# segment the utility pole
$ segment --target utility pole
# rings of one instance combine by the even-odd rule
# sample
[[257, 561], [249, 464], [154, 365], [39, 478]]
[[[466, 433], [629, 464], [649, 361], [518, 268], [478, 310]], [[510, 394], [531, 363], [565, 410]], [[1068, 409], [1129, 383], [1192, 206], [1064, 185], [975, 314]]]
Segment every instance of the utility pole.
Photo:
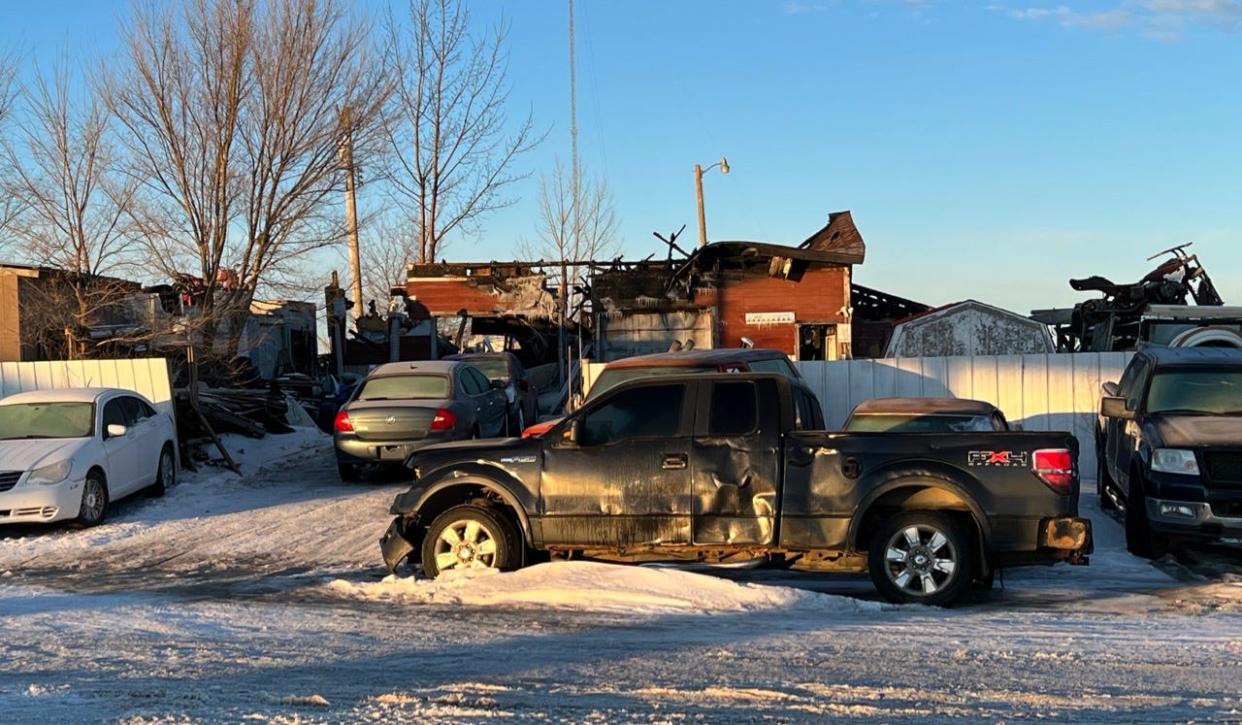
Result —
[[346, 218], [354, 301], [353, 312], [356, 321], [364, 315], [364, 306], [357, 218], [356, 212], [355, 171], [353, 158], [352, 115], [350, 107], [346, 106], [341, 112], [341, 124], [343, 135], [340, 151], [340, 163], [346, 174]]
[[705, 247], [707, 243], [707, 236], [703, 188], [703, 176], [706, 171], [719, 167], [722, 174], [728, 174], [730, 169], [726, 158], [722, 157], [721, 161], [711, 165], [704, 170], [700, 164], [695, 164], [694, 171], [698, 216], [700, 247]]

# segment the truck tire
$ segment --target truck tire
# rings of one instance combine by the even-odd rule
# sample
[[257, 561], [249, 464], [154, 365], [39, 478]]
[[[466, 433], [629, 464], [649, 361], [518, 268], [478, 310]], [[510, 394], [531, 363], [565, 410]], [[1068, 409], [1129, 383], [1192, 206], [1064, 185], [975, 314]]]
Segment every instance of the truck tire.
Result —
[[1133, 555], [1147, 559], [1159, 559], [1168, 553], [1169, 546], [1167, 538], [1151, 529], [1146, 503], [1145, 483], [1139, 470], [1131, 472], [1129, 491], [1126, 502], [1125, 515], [1125, 530], [1127, 550]]
[[868, 550], [868, 570], [875, 587], [884, 598], [897, 603], [918, 603], [935, 606], [945, 606], [953, 603], [967, 590], [976, 574], [978, 555], [976, 544], [950, 515], [934, 511], [911, 511], [898, 514], [880, 523], [871, 539]]
[[496, 569], [507, 571], [520, 568], [523, 556], [523, 542], [515, 525], [504, 515], [492, 507], [467, 504], [453, 507], [438, 515], [428, 528], [421, 545], [421, 561], [424, 574], [432, 579], [444, 571], [464, 569]]
[[1103, 454], [1097, 454], [1097, 491], [1101, 510], [1106, 511], [1116, 510], [1116, 506], [1111, 498], [1108, 494], [1109, 489], [1115, 489], [1115, 485], [1108, 472], [1108, 467]]

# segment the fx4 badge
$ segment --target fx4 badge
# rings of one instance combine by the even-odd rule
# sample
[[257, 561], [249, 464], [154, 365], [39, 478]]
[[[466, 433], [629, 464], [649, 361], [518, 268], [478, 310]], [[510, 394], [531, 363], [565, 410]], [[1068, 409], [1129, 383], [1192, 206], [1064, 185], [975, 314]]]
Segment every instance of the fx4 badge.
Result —
[[982, 466], [1003, 467], [1025, 467], [1029, 464], [1028, 452], [1000, 451], [969, 451], [968, 456], [968, 465], [972, 467]]

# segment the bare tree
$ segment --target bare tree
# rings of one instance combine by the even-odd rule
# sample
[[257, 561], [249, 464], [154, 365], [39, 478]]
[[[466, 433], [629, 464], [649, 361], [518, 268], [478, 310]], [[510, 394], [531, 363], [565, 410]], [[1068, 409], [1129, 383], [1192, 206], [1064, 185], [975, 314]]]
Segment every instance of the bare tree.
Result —
[[368, 225], [362, 248], [363, 286], [366, 300], [386, 301], [392, 286], [405, 286], [407, 265], [416, 260], [418, 236], [402, 218], [390, 218]]
[[110, 84], [110, 94], [134, 161], [132, 173], [144, 183], [133, 217], [156, 262], [167, 275], [191, 265], [202, 280], [201, 307], [205, 338], [213, 350], [215, 335], [227, 329], [226, 352], [235, 353], [243, 320], [257, 291], [295, 283], [299, 257], [340, 240], [345, 229], [339, 208], [344, 179], [338, 156], [342, 136], [341, 111], [349, 107], [355, 160], [386, 147], [380, 131], [390, 87], [382, 73], [374, 73], [368, 24], [348, 15], [338, 0], [189, 0], [178, 10], [152, 4], [139, 9], [125, 31], [126, 65]]
[[471, 34], [469, 14], [462, 0], [410, 0], [408, 23], [399, 23], [390, 15], [388, 21], [388, 71], [400, 81], [396, 93], [397, 109], [387, 130], [395, 161], [390, 174], [393, 191], [411, 204], [414, 229], [418, 231], [417, 261], [434, 261], [451, 234], [476, 231], [481, 217], [513, 203], [514, 199], [506, 194], [514, 183], [528, 176], [515, 170], [515, 161], [541, 141], [530, 115], [510, 129], [506, 112], [509, 98], [508, 59], [505, 50], [507, 26], [501, 24], [482, 37]]
[[[16, 94], [16, 62], [11, 54], [0, 55], [0, 135], [4, 134], [6, 127], [6, 122], [10, 113]], [[0, 200], [0, 233], [4, 230], [8, 223], [15, 216], [18, 206], [12, 198], [7, 195], [5, 199]], [[7, 178], [7, 169], [0, 167], [0, 182]], [[0, 250], [4, 249], [4, 238], [0, 236]]]
[[604, 179], [580, 176], [576, 200], [572, 171], [558, 160], [551, 174], [541, 174], [539, 181], [539, 215], [536, 244], [522, 244], [522, 256], [534, 260], [577, 262], [612, 258], [621, 252], [617, 233], [617, 219], [610, 189]]
[[[34, 82], [20, 94], [23, 112], [18, 120], [16, 138], [4, 144], [4, 155], [12, 172], [3, 189], [21, 211], [11, 223], [9, 232], [20, 245], [27, 262], [57, 269], [45, 284], [31, 288], [43, 297], [23, 310], [24, 320], [42, 333], [44, 347], [55, 347], [92, 325], [106, 323], [135, 290], [135, 286], [106, 275], [124, 262], [132, 241], [124, 214], [135, 194], [136, 183], [118, 173], [115, 151], [109, 140], [110, 114], [91, 88], [75, 96], [69, 65], [62, 62], [49, 76], [36, 71]], [[71, 345], [63, 351], [72, 357], [80, 353]]]

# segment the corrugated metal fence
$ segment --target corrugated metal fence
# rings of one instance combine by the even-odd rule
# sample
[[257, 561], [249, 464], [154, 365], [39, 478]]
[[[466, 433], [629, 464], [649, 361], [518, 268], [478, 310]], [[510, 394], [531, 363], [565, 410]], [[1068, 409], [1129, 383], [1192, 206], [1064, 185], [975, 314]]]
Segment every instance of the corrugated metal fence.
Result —
[[823, 405], [828, 428], [839, 428], [852, 408], [859, 403], [875, 397], [902, 396], [928, 397], [947, 396], [978, 399], [997, 405], [1011, 422], [1021, 423], [1025, 430], [1040, 431], [1064, 430], [1072, 432], [1080, 442], [1080, 458], [1083, 477], [1094, 481], [1094, 431], [1102, 381], [1118, 381], [1131, 353], [1077, 353], [992, 356], [907, 358], [795, 363]]
[[173, 414], [173, 394], [167, 359], [161, 358], [135, 359], [5, 363], [0, 363], [0, 398], [21, 392], [51, 388], [104, 387], [117, 388], [135, 391], [146, 397], [161, 411]]
[[[1072, 432], [1080, 442], [1080, 458], [1083, 478], [1094, 481], [1094, 431], [1102, 381], [1118, 381], [1132, 353], [1076, 353], [991, 356], [906, 358], [863, 360], [796, 362], [798, 369], [822, 403], [828, 429], [839, 429], [853, 406], [875, 397], [903, 396], [924, 397], [948, 396], [981, 400], [997, 405], [1011, 422], [1022, 424], [1025, 430], [1040, 431], [1063, 430]], [[584, 389], [588, 389], [605, 365], [594, 362], [583, 367]]]

